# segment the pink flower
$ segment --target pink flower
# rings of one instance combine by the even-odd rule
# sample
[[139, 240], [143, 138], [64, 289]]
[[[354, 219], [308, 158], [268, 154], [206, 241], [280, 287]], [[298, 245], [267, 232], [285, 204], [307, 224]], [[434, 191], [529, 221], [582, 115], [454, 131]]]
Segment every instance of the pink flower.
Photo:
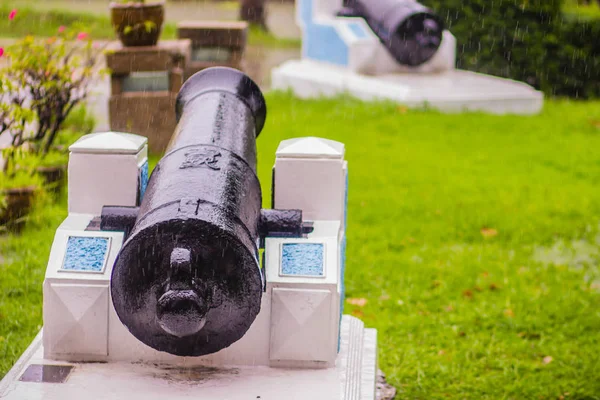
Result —
[[15, 19], [17, 13], [17, 9], [13, 9], [9, 14], [9, 20], [11, 20], [11, 21]]
[[84, 32], [80, 32], [77, 36], [77, 40], [84, 40], [88, 38], [88, 33]]
[[4, 51], [5, 52], [3, 47], [0, 47], [0, 57], [1, 57], [4, 55]]
[[60, 26], [58, 29], [58, 33], [64, 33], [66, 29], [66, 27], [64, 26]]

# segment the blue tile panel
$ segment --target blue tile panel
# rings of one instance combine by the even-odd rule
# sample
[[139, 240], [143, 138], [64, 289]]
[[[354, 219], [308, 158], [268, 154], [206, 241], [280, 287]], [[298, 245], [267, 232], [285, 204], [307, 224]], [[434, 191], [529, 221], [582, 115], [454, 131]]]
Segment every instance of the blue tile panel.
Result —
[[281, 272], [284, 275], [309, 276], [321, 277], [324, 276], [324, 245], [317, 243], [296, 243], [294, 244], [283, 244]]
[[355, 36], [360, 39], [363, 39], [367, 37], [367, 33], [364, 29], [363, 26], [358, 23], [354, 22], [353, 23], [349, 23], [348, 26]]
[[62, 270], [74, 271], [103, 272], [106, 257], [109, 247], [109, 238], [105, 237], [83, 237], [69, 236], [67, 243], [66, 252]]
[[328, 62], [335, 64], [347, 66], [349, 63], [349, 49], [334, 26], [330, 25], [313, 23], [313, 2], [318, 0], [299, 0], [301, 17], [304, 25], [303, 39], [307, 57], [316, 60]]
[[343, 41], [333, 26], [321, 25], [311, 25], [307, 30], [307, 34], [305, 38], [308, 57], [315, 60], [328, 62], [339, 65], [346, 66], [349, 64], [349, 52], [348, 47]]
[[139, 203], [141, 204], [142, 201], [147, 187], [149, 176], [149, 170], [148, 161], [147, 161], [140, 167], [139, 172]]

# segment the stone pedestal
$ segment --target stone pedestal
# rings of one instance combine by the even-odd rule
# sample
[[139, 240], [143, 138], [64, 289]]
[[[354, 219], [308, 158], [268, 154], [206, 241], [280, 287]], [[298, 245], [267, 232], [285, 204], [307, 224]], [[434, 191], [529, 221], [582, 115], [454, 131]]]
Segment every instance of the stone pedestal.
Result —
[[[543, 104], [543, 94], [525, 83], [456, 69], [456, 39], [449, 30], [444, 31], [439, 49], [431, 59], [418, 66], [409, 66], [398, 63], [362, 17], [339, 17], [338, 12], [343, 8], [344, 0], [296, 0], [296, 20], [302, 31], [302, 60], [289, 60], [272, 71], [272, 88], [276, 90], [291, 91], [300, 98], [334, 97], [341, 95], [349, 95], [367, 101], [392, 101], [414, 108], [430, 107], [446, 112], [483, 111], [498, 114], [534, 114], [541, 111]], [[403, 0], [408, 3], [414, 0]]]
[[176, 125], [175, 114], [176, 97], [184, 81], [185, 68], [191, 56], [191, 40], [176, 40], [174, 41], [161, 41], [157, 46], [143, 47], [123, 47], [118, 41], [110, 45], [106, 55], [106, 63], [111, 73], [111, 94], [109, 105], [110, 126], [112, 130], [132, 132], [147, 137], [150, 151], [155, 154], [164, 152]]
[[[278, 148], [274, 171], [273, 199], [276, 206], [302, 209], [315, 230], [301, 237], [266, 236], [263, 267], [265, 283], [260, 313], [244, 336], [230, 346], [215, 353], [199, 357], [180, 357], [155, 350], [136, 339], [118, 318], [111, 294], [112, 269], [126, 239], [123, 232], [98, 230], [98, 204], [136, 206], [143, 195], [146, 181], [142, 166], [145, 159], [145, 139], [132, 135], [108, 133], [84, 137], [71, 148], [70, 181], [70, 214], [56, 232], [44, 281], [44, 329], [0, 384], [0, 397], [4, 400], [36, 399], [47, 400], [103, 399], [152, 400], [166, 399], [295, 400], [375, 400], [377, 361], [377, 331], [367, 328], [357, 318], [343, 314], [344, 293], [346, 202], [348, 165], [344, 158], [346, 147], [341, 143], [319, 138], [286, 139]], [[80, 200], [78, 190], [96, 194], [97, 203]]]
[[218, 21], [183, 21], [178, 24], [178, 37], [181, 39], [188, 39], [192, 41], [191, 61], [187, 64], [185, 72], [186, 79], [195, 73], [209, 67], [220, 66], [224, 66], [242, 70], [242, 66], [243, 56], [247, 42], [248, 24], [244, 22]]

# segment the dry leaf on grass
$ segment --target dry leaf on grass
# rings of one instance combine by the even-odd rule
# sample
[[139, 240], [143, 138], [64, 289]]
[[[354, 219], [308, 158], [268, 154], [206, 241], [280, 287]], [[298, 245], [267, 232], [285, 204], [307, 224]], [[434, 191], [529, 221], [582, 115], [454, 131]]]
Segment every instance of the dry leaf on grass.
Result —
[[480, 232], [481, 232], [481, 235], [485, 238], [490, 238], [494, 237], [498, 235], [498, 231], [496, 229], [490, 228], [482, 228]]
[[404, 106], [398, 106], [397, 109], [400, 114], [406, 114], [408, 111], [408, 107]]
[[368, 300], [364, 298], [349, 298], [345, 301], [349, 304], [356, 306], [363, 307], [367, 304]]

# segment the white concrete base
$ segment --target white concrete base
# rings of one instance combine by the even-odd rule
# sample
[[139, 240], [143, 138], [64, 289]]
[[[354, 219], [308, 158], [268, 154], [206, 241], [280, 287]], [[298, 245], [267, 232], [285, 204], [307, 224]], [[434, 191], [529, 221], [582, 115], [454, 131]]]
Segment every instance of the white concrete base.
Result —
[[410, 107], [421, 107], [426, 105], [444, 112], [483, 111], [497, 114], [534, 114], [541, 111], [543, 104], [543, 94], [524, 83], [462, 70], [452, 70], [437, 74], [393, 74], [374, 76], [356, 74], [344, 68], [309, 60], [291, 60], [272, 70], [272, 88], [278, 90], [290, 90], [301, 98], [330, 97], [345, 93], [364, 100], [392, 100]]
[[[320, 369], [284, 369], [264, 367], [200, 367], [186, 368], [184, 359], [183, 365], [159, 366], [155, 364], [133, 363], [70, 363], [45, 359], [40, 333], [22, 357], [0, 383], [0, 400], [97, 400], [101, 399], [122, 400], [180, 400], [184, 399], [205, 400], [225, 399], [230, 400], [247, 400], [251, 399], [272, 400], [338, 400], [375, 400], [377, 335], [374, 329], [365, 329], [362, 321], [350, 316], [343, 316], [340, 352], [334, 368]], [[30, 365], [70, 365], [74, 367], [64, 383], [21, 382], [20, 378]]]

